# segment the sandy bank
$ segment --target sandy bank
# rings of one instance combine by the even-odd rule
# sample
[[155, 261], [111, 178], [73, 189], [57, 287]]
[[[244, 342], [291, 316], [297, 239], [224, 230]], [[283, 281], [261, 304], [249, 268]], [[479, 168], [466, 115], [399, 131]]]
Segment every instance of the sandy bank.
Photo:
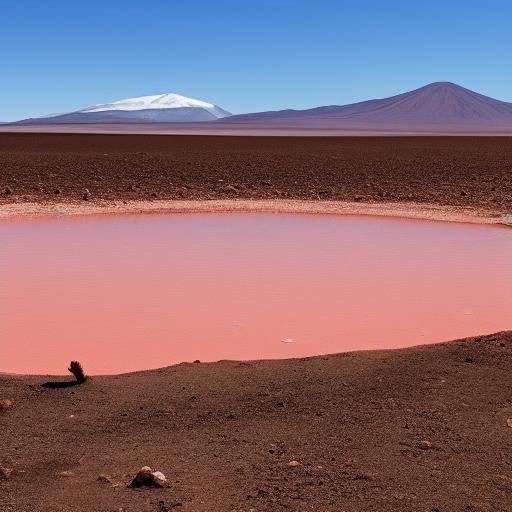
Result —
[[7, 219], [63, 216], [117, 214], [154, 214], [208, 212], [259, 212], [282, 213], [360, 215], [377, 216], [451, 222], [512, 225], [512, 216], [499, 216], [474, 208], [407, 203], [372, 203], [337, 201], [274, 200], [168, 200], [138, 201], [110, 201], [50, 203], [5, 203], [0, 206], [0, 219]]

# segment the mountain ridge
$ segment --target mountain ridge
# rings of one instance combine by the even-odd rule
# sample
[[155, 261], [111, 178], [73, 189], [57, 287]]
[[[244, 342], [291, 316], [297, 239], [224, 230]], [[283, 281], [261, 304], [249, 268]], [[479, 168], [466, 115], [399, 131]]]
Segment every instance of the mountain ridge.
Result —
[[420, 88], [383, 99], [373, 99], [345, 105], [331, 105], [302, 110], [291, 109], [238, 115], [231, 116], [219, 122], [232, 124], [241, 123], [279, 123], [284, 121], [298, 123], [302, 126], [312, 124], [318, 127], [335, 128], [350, 128], [361, 123], [378, 126], [383, 124], [392, 126], [396, 124], [427, 125], [455, 125], [476, 124], [489, 125], [498, 124], [512, 127], [512, 104], [483, 95], [450, 82], [435, 82]]
[[[330, 105], [301, 110], [290, 109], [233, 115], [213, 104], [172, 93], [132, 98], [92, 106], [69, 113], [19, 121], [14, 125], [119, 124], [147, 126], [160, 123], [160, 130], [188, 130], [194, 133], [215, 133], [228, 130], [234, 134], [245, 133], [249, 130], [288, 133], [307, 132], [348, 133], [406, 134], [411, 133], [512, 134], [512, 103], [501, 101], [467, 89], [451, 82], [435, 82], [411, 91], [385, 98], [375, 99], [344, 105]], [[172, 126], [165, 128], [165, 122]]]

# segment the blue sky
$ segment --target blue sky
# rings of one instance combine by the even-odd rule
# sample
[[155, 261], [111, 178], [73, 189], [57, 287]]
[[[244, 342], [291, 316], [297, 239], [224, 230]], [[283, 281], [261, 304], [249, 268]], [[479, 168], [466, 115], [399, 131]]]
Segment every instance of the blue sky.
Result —
[[89, 105], [140, 95], [173, 92], [213, 102], [235, 113], [285, 108], [304, 108], [329, 104], [341, 104], [400, 93], [434, 81], [450, 81], [506, 101], [512, 101], [512, 5], [510, 1], [432, 0], [428, 2], [360, 0], [344, 1], [263, 0], [255, 1], [122, 1], [0, 0], [0, 121], [72, 110]]

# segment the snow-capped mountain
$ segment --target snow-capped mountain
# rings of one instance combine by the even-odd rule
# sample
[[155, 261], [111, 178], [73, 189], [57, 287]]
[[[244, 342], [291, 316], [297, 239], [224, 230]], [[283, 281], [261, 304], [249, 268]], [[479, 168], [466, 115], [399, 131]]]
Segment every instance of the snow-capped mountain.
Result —
[[19, 122], [19, 124], [53, 124], [82, 123], [113, 123], [136, 122], [199, 122], [210, 121], [230, 116], [230, 113], [214, 104], [172, 93], [146, 96], [125, 99], [109, 103], [95, 105], [69, 113], [27, 119]]

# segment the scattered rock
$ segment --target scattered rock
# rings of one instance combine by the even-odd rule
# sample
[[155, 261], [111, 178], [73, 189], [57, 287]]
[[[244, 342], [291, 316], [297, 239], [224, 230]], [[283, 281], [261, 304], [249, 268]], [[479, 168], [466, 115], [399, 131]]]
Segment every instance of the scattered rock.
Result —
[[73, 477], [74, 475], [74, 473], [73, 472], [69, 470], [65, 470], [57, 473], [57, 476], [62, 477], [68, 478], [69, 477]]
[[466, 357], [465, 360], [466, 363], [473, 363], [473, 359], [470, 357]]
[[0, 465], [0, 481], [4, 480], [8, 480], [11, 478], [13, 471], [14, 470], [10, 469], [4, 467]]
[[158, 504], [158, 512], [170, 512], [172, 508], [184, 506], [181, 502], [175, 502], [168, 504], [167, 504], [163, 501], [159, 501]]
[[89, 200], [91, 195], [89, 190], [87, 189], [85, 189], [82, 195], [82, 199], [86, 201], [88, 201]]
[[359, 480], [368, 481], [372, 481], [374, 478], [372, 474], [363, 472], [364, 473], [357, 473], [357, 474], [353, 476], [353, 480]]
[[53, 190], [54, 194], [57, 195], [61, 194], [61, 190], [57, 188]]
[[360, 195], [356, 195], [355, 197], [354, 195], [354, 201], [358, 202], [363, 201], [364, 197]]
[[295, 467], [300, 466], [300, 462], [296, 461], [297, 460], [293, 460], [289, 462], [288, 461], [288, 466], [293, 467]]
[[238, 193], [238, 189], [235, 186], [231, 185], [227, 185], [224, 189], [225, 192]]
[[130, 488], [150, 487], [155, 488], [165, 488], [170, 486], [165, 476], [162, 472], [158, 471], [153, 471], [150, 467], [146, 466], [140, 470], [132, 481], [128, 486]]
[[105, 484], [113, 485], [113, 481], [112, 481], [111, 477], [110, 477], [106, 475], [100, 474], [97, 479], [97, 481], [102, 483]]
[[419, 449], [426, 450], [431, 449], [433, 445], [431, 441], [425, 440], [421, 440], [417, 445]]
[[507, 425], [512, 428], [512, 418], [508, 418], [506, 421]]
[[4, 194], [7, 195], [12, 195], [13, 193], [13, 191], [11, 187], [7, 186], [4, 189]]
[[14, 403], [12, 400], [7, 399], [3, 399], [1, 400], [0, 401], [0, 411], [3, 411], [8, 409], [12, 407]]

